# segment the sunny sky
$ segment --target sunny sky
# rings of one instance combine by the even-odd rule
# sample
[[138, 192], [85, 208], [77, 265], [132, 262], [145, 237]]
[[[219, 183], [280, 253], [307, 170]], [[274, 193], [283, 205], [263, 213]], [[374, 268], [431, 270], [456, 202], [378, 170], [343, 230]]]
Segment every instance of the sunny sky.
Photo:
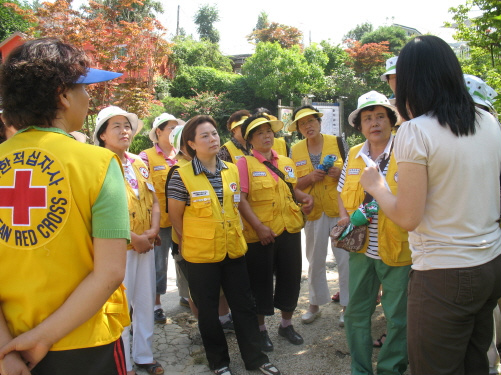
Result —
[[208, 1], [190, 0], [161, 0], [165, 13], [158, 17], [171, 35], [176, 34], [177, 6], [180, 5], [180, 25], [187, 33], [199, 37], [192, 19], [201, 4], [217, 5], [221, 21], [215, 24], [220, 33], [220, 46], [223, 54], [235, 54], [252, 53], [254, 47], [246, 41], [246, 37], [256, 25], [258, 15], [262, 10], [267, 13], [271, 22], [276, 22], [299, 28], [304, 33], [304, 44], [330, 39], [335, 44], [340, 43], [343, 36], [357, 25], [367, 21], [376, 27], [395, 23], [415, 28], [422, 33], [431, 33], [453, 43], [452, 30], [441, 28], [445, 21], [451, 21], [452, 15], [447, 11], [450, 7], [465, 4], [467, 0], [403, 0], [399, 1], [349, 0], [341, 0], [320, 1], [309, 3], [304, 1], [258, 0], [243, 1], [227, 0]]

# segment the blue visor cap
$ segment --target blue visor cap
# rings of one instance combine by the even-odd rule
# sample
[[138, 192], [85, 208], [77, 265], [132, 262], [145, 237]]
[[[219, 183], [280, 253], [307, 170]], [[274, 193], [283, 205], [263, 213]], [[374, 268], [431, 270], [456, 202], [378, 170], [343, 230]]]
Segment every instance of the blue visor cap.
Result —
[[111, 80], [122, 76], [122, 73], [118, 73], [99, 69], [89, 68], [87, 74], [79, 77], [79, 79], [74, 83], [79, 84], [90, 84], [102, 82]]

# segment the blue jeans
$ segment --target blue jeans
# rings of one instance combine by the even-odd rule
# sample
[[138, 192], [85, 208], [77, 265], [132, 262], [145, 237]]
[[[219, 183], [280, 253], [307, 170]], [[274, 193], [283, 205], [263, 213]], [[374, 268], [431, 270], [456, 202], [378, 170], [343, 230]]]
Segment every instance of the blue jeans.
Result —
[[156, 294], [166, 294], [167, 276], [168, 256], [172, 243], [172, 227], [168, 227], [166, 228], [160, 228], [159, 235], [161, 239], [161, 246], [154, 246], [155, 260], [156, 284]]

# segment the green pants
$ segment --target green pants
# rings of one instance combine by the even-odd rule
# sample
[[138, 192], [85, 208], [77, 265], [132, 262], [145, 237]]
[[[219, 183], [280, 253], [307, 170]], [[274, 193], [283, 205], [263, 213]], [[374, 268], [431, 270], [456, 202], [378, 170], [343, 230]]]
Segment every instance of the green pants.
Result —
[[387, 323], [387, 336], [378, 356], [377, 375], [404, 374], [408, 364], [406, 327], [407, 303], [407, 288], [410, 265], [397, 267], [387, 265], [380, 260], [367, 257], [364, 253], [350, 253], [349, 266], [350, 270], [349, 285], [350, 298], [345, 315], [345, 328], [352, 359], [351, 370], [351, 375], [368, 374], [373, 374], [372, 360], [373, 342], [371, 334], [371, 317], [375, 310], [379, 285], [382, 284], [383, 292], [381, 301]]

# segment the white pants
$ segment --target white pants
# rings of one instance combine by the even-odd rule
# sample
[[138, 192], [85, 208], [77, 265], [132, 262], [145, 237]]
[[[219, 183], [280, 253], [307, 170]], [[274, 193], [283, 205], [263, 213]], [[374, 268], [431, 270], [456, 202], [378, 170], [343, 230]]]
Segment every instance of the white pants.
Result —
[[[133, 307], [132, 321], [133, 325], [132, 348], [132, 359], [135, 363], [144, 364], [153, 363], [152, 345], [154, 328], [154, 317], [153, 312], [155, 300], [156, 285], [155, 278], [155, 258], [153, 250], [143, 254], [140, 254], [133, 250], [127, 250], [127, 258], [126, 271], [124, 281], [129, 308]], [[130, 325], [123, 330], [122, 337], [125, 353], [127, 371], [131, 371], [133, 366], [130, 353]]]
[[[326, 264], [327, 250], [330, 239], [329, 235], [332, 228], [337, 222], [339, 218], [332, 218], [323, 213], [321, 217], [314, 221], [307, 221], [304, 229], [306, 240], [306, 254], [309, 264], [308, 272], [309, 294], [309, 301], [311, 305], [322, 305], [331, 301], [331, 295], [328, 287], [326, 275]], [[349, 299], [349, 253], [345, 250], [333, 247], [333, 251], [337, 264], [339, 276], [340, 302], [341, 306], [347, 306]]]

